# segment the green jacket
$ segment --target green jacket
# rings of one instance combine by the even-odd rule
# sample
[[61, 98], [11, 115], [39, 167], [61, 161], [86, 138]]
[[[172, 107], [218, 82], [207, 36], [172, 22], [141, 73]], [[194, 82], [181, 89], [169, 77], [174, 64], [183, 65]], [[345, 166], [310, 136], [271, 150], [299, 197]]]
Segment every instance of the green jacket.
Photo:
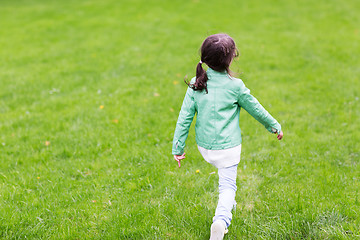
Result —
[[[184, 152], [185, 142], [188, 135], [190, 126], [195, 115], [197, 112], [196, 126], [195, 124], [196, 140], [197, 144], [205, 149], [218, 150], [231, 148], [241, 144], [241, 130], [239, 126], [239, 119], [240, 109], [243, 108], [265, 127], [268, 131], [281, 133], [281, 125], [266, 111], [256, 98], [251, 95], [249, 90], [240, 79], [229, 76], [226, 71], [222, 72], [218, 72], [208, 68], [207, 73], [208, 79], [207, 84], [208, 94], [204, 91], [195, 91], [189, 87], [186, 93], [179, 115], [174, 135], [172, 150], [172, 155], [180, 155]], [[190, 81], [194, 84], [195, 77]]]

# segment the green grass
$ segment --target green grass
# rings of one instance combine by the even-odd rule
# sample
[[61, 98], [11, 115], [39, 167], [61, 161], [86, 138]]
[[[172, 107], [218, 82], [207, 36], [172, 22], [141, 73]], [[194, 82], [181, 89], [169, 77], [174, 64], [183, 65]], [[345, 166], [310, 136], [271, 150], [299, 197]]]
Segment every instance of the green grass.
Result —
[[360, 237], [360, 124], [360, 66], [360, 2], [356, 0], [284, 1], [227, 1], [125, 1], [79, 1], [1, 0], [0, 8], [0, 239], [208, 239], [211, 222], [217, 202], [217, 170], [203, 160], [197, 150], [192, 127], [187, 142], [187, 158], [179, 170], [171, 155], [171, 143], [177, 117], [186, 88], [182, 82], [185, 75], [192, 77], [199, 59], [198, 50], [203, 39], [209, 34], [226, 32], [236, 40], [241, 56], [232, 66], [253, 93], [283, 126], [285, 137], [280, 143], [244, 111], [241, 115], [240, 125], [243, 132], [242, 158], [238, 171], [237, 207], [226, 239], [351, 239]]

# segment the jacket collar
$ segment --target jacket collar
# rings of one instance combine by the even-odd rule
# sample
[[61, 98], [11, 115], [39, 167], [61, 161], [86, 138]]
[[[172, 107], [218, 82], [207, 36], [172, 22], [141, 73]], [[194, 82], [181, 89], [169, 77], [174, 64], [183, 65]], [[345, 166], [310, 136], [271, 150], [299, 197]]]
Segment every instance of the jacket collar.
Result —
[[225, 75], [229, 74], [225, 71], [227, 70], [225, 70], [221, 72], [216, 71], [212, 69], [209, 67], [206, 72], [207, 72], [207, 74], [211, 76]]

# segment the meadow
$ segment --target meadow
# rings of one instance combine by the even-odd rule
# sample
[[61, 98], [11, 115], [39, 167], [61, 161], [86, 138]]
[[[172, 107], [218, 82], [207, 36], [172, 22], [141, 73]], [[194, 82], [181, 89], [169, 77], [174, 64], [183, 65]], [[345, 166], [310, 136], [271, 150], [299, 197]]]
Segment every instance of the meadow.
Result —
[[171, 154], [172, 137], [186, 87], [182, 79], [194, 76], [201, 43], [210, 34], [225, 32], [235, 39], [241, 55], [231, 68], [273, 116], [282, 124], [284, 139], [279, 141], [243, 110], [239, 119], [243, 137], [241, 161], [238, 169], [236, 205], [227, 239], [360, 239], [360, 57], [360, 1], [354, 0], [284, 1], [191, 0], [185, 1], [103, 0], [56, 1], [34, 0], [0, 0], [0, 239], [208, 239], [210, 226], [217, 202], [217, 176], [215, 168], [203, 160], [196, 146], [194, 128], [191, 127], [186, 149], [187, 156], [179, 169]]

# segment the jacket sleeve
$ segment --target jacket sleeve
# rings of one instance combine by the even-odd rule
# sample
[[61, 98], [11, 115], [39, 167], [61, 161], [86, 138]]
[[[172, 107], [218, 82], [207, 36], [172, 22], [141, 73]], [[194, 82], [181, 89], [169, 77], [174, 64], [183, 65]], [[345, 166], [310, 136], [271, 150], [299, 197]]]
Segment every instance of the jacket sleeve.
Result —
[[269, 132], [274, 133], [280, 133], [281, 129], [281, 125], [277, 122], [277, 120], [272, 117], [269, 113], [259, 102], [255, 97], [250, 94], [250, 90], [242, 83], [238, 97], [238, 101], [239, 105], [243, 108], [252, 116], [266, 128]]
[[190, 126], [192, 122], [196, 111], [195, 106], [194, 97], [193, 99], [194, 90], [189, 87], [187, 90], [179, 115], [177, 122], [173, 140], [172, 153], [174, 155], [180, 155], [184, 153], [185, 144], [185, 140], [186, 140], [188, 135]]

